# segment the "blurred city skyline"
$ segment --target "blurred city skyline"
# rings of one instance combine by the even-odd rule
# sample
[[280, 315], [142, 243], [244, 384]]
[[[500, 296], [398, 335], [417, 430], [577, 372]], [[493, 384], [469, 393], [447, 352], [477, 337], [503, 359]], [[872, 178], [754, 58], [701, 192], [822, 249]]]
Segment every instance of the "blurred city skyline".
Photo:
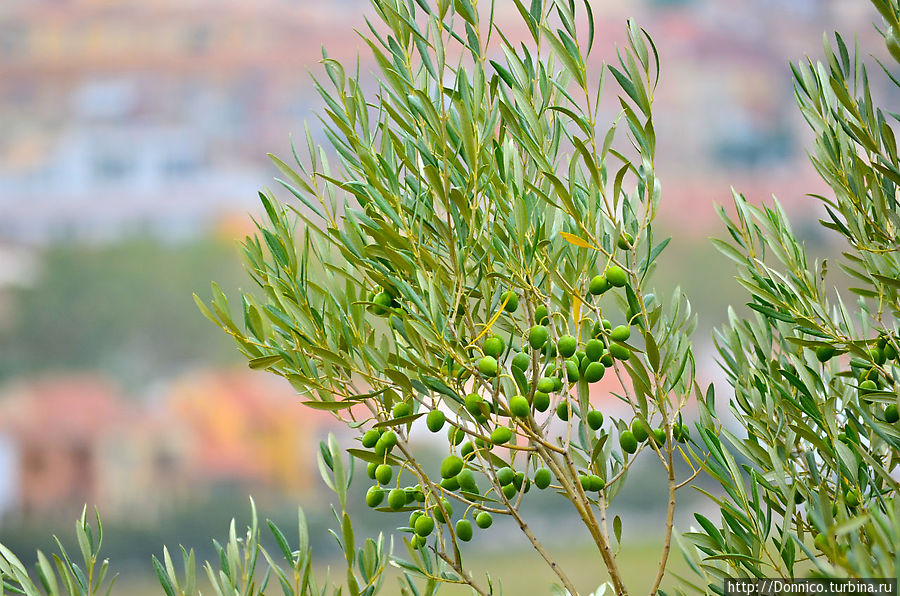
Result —
[[[363, 28], [372, 9], [362, 0], [323, 3], [294, 0], [212, 2], [208, 0], [32, 0], [6, 2], [0, 10], [0, 169], [0, 243], [42, 244], [67, 240], [110, 241], [144, 232], [163, 239], [189, 238], [211, 231], [224, 220], [257, 212], [256, 190], [273, 184], [266, 153], [289, 156], [289, 136], [302, 137], [306, 120], [318, 142], [323, 140], [314, 112], [320, 105], [307, 73], [321, 74], [321, 46], [338, 59], [352, 63], [359, 54], [361, 74], [367, 81], [372, 59], [352, 28]], [[867, 2], [842, 0], [617, 0], [593, 3], [597, 34], [595, 58], [614, 59], [614, 45], [623, 38], [625, 17], [632, 16], [653, 35], [663, 59], [655, 119], [664, 192], [664, 213], [676, 218], [687, 210], [702, 230], [714, 221], [712, 202], [727, 202], [730, 184], [761, 200], [774, 192], [789, 203], [808, 193], [822, 190], [805, 157], [806, 127], [794, 106], [788, 62], [819, 53], [822, 33], [836, 27], [859, 36], [866, 49], [884, 54], [873, 27], [874, 11]], [[512, 2], [497, 2], [496, 21], [520, 27]]]

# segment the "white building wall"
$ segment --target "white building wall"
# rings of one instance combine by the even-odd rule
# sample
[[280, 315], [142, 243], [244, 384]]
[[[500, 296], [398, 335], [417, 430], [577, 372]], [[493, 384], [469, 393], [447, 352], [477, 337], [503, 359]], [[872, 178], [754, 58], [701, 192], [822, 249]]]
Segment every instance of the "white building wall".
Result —
[[0, 435], [0, 517], [14, 510], [18, 504], [18, 490], [20, 479], [19, 460], [14, 442], [7, 436]]

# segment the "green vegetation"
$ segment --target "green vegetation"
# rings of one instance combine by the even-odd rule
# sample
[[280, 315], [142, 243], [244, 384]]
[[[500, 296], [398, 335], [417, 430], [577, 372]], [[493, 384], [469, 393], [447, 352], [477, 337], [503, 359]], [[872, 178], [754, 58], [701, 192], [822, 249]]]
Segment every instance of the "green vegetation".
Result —
[[[626, 591], [616, 565], [616, 537], [601, 523], [636, 459], [616, 441], [626, 423], [590, 414], [589, 387], [610, 372], [619, 381], [621, 398], [639, 417], [663, 428], [651, 451], [668, 475], [669, 512], [655, 584], [663, 580], [672, 534], [675, 490], [688, 485], [676, 478], [675, 461], [683, 456], [668, 437], [690, 395], [697, 394], [689, 336], [696, 324], [686, 300], [676, 289], [664, 304], [650, 288], [652, 274], [669, 240], [655, 238], [653, 223], [662, 191], [653, 169], [655, 147], [651, 104], [658, 74], [656, 50], [646, 33], [629, 21], [619, 61], [592, 74], [585, 66], [595, 38], [590, 10], [559, 0], [518, 5], [535, 51], [522, 52], [468, 2], [406, 3], [376, 0], [374, 7], [387, 32], [368, 38], [381, 73], [374, 100], [365, 98], [356, 77], [326, 57], [327, 81], [315, 85], [328, 107], [324, 126], [340, 163], [328, 163], [310, 141], [305, 160], [295, 151], [292, 165], [274, 157], [281, 183], [301, 204], [290, 211], [267, 192], [260, 195], [266, 212], [259, 235], [244, 242], [246, 264], [262, 298], [243, 294], [238, 321], [219, 287], [203, 312], [232, 335], [252, 366], [286, 377], [311, 406], [331, 410], [364, 436], [372, 429], [393, 428], [396, 446], [353, 449], [363, 461], [404, 469], [388, 496], [388, 509], [410, 509], [435, 520], [436, 531], [407, 541], [424, 558], [449, 564], [455, 578], [482, 595], [493, 589], [465, 571], [463, 551], [444, 503], [462, 505], [461, 517], [486, 530], [497, 516], [511, 516], [569, 593], [577, 593], [567, 574], [530, 530], [522, 508], [537, 469], [550, 470], [559, 494], [578, 514], [620, 594]], [[452, 434], [438, 478], [421, 464], [414, 441], [422, 415], [437, 429], [437, 410]], [[619, 118], [603, 130], [597, 116], [605, 79], [605, 93], [616, 93], [623, 109]], [[404, 482], [421, 487], [423, 502], [403, 503]], [[487, 59], [489, 38], [496, 37], [502, 60]], [[513, 483], [497, 476], [500, 469], [513, 471]]]
[[[644, 460], [664, 487], [665, 516], [651, 569], [642, 573], [652, 595], [671, 580], [670, 553], [676, 540], [692, 574], [679, 576], [677, 588], [719, 593], [724, 577], [895, 577], [900, 535], [898, 396], [900, 285], [898, 250], [900, 168], [890, 112], [873, 106], [866, 69], [839, 36], [825, 46], [826, 63], [794, 65], [797, 99], [817, 139], [811, 158], [835, 198], [817, 197], [828, 216], [822, 223], [849, 243], [840, 267], [855, 280], [853, 309], [825, 287], [826, 264], [811, 262], [778, 203], [757, 208], [735, 193], [733, 214], [720, 210], [729, 238], [714, 245], [737, 265], [740, 284], [750, 296], [748, 316], [733, 311], [715, 339], [733, 394], [728, 403], [743, 432], [722, 428], [714, 387], [699, 387], [691, 341], [696, 319], [681, 290], [662, 293], [651, 280], [668, 244], [653, 228], [663, 190], [656, 176], [652, 105], [660, 64], [649, 34], [630, 21], [616, 61], [593, 73], [585, 67], [595, 41], [590, 5], [561, 0], [514, 2], [531, 40], [519, 47], [466, 0], [373, 0], [380, 22], [366, 39], [380, 70], [380, 88], [369, 99], [340, 63], [323, 56], [327, 82], [314, 82], [327, 107], [322, 121], [338, 163], [329, 163], [309, 135], [304, 159], [295, 148], [291, 165], [273, 156], [284, 187], [300, 203], [279, 203], [271, 193], [260, 193], [266, 217], [243, 245], [247, 269], [259, 292], [241, 294], [238, 310], [216, 284], [209, 302], [196, 298], [202, 313], [232, 336], [251, 367], [286, 377], [310, 407], [330, 411], [358, 436], [349, 466], [333, 438], [321, 449], [320, 470], [340, 501], [335, 536], [345, 556], [347, 593], [371, 596], [382, 587], [388, 561], [402, 570], [401, 594], [431, 595], [444, 584], [484, 596], [500, 593], [499, 583], [470, 562], [467, 542], [500, 535], [494, 521], [517, 529], [554, 576], [556, 594], [579, 594], [579, 583], [532, 529], [528, 502], [543, 497], [574, 512], [607, 574], [596, 573], [618, 596], [632, 591], [619, 548], [635, 530], [610, 508]], [[302, 516], [296, 549], [274, 525], [268, 527], [285, 559], [280, 567], [260, 545], [255, 514], [245, 539], [220, 550], [221, 572], [207, 562], [207, 573], [220, 593], [262, 593], [269, 580], [295, 596], [317, 593]], [[355, 459], [368, 463], [366, 503], [383, 514], [399, 513], [408, 525], [397, 528], [408, 559], [386, 551], [381, 536], [357, 550], [346, 498]], [[699, 528], [675, 536], [675, 502], [703, 477], [718, 484], [719, 521], [695, 513]], [[69, 591], [93, 593], [97, 543], [82, 518], [78, 538], [88, 575], [65, 558], [40, 574], [60, 573]], [[166, 552], [154, 565], [167, 596], [195, 593], [195, 559], [185, 550], [182, 581]], [[607, 373], [627, 415], [593, 410], [589, 386]], [[886, 41], [893, 56], [900, 16], [897, 0], [872, 0], [885, 20]], [[449, 427], [439, 466], [425, 465], [419, 437]], [[32, 584], [11, 554], [0, 550], [3, 579], [30, 594]], [[602, 92], [615, 94], [621, 113], [606, 125], [597, 119]], [[701, 415], [692, 436], [681, 413], [691, 399]], [[266, 562], [266, 574], [256, 583], [259, 554]]]
[[[731, 311], [728, 324], [715, 335], [720, 359], [735, 393], [729, 406], [743, 430], [736, 434], [718, 427], [719, 412], [710, 393], [701, 408], [700, 438], [710, 454], [703, 467], [726, 492], [718, 502], [723, 520], [718, 524], [697, 515], [702, 530], [685, 534], [693, 568], [710, 585], [735, 574], [793, 577], [799, 570], [818, 576], [895, 577], [900, 529], [897, 466], [900, 461], [900, 433], [893, 422], [900, 393], [898, 362], [887, 358], [898, 354], [897, 316], [900, 312], [900, 262], [898, 258], [900, 210], [897, 200], [900, 173], [894, 129], [897, 115], [873, 104], [863, 50], [852, 53], [841, 35], [825, 39], [823, 63], [810, 60], [792, 66], [799, 109], [816, 136], [810, 159], [834, 196], [814, 196], [826, 215], [820, 223], [847, 244], [838, 266], [851, 279], [855, 304], [827, 286], [828, 262], [811, 261], [778, 202], [757, 208], [735, 192], [732, 216], [720, 209], [729, 239], [715, 241], [717, 248], [737, 265], [740, 284], [749, 292], [752, 314], [742, 317]], [[882, 17], [889, 50], [900, 18], [900, 7], [895, 0], [872, 0]], [[880, 65], [891, 86], [900, 87], [890, 70], [894, 65]]]
[[8, 327], [0, 327], [0, 380], [16, 375], [44, 372], [51, 369], [96, 370], [108, 373], [123, 381], [142, 382], [153, 380], [162, 372], [177, 373], [189, 362], [231, 363], [236, 361], [227, 339], [196, 318], [196, 309], [189, 294], [214, 272], [224, 288], [237, 288], [242, 274], [237, 253], [230, 244], [209, 240], [169, 246], [143, 239], [101, 247], [52, 246], [43, 257], [40, 275], [34, 287], [15, 291], [12, 295], [12, 319]]
[[[363, 459], [389, 457], [410, 470], [426, 495], [423, 516], [441, 510], [440, 523], [450, 523], [439, 504], [451, 498], [472, 511], [478, 527], [493, 514], [511, 516], [569, 593], [577, 593], [570, 579], [531, 532], [519, 509], [536, 469], [551, 469], [559, 493], [577, 512], [593, 539], [618, 595], [626, 592], [612, 546], [621, 536], [621, 525], [611, 537], [601, 520], [644, 448], [658, 459], [668, 483], [667, 517], [661, 556], [651, 593], [662, 583], [670, 550], [677, 490], [690, 485], [698, 473], [676, 478], [675, 457], [689, 459], [721, 484], [732, 501], [719, 499], [725, 527], [698, 516], [703, 532], [686, 533], [685, 553], [710, 587], [727, 574], [764, 575], [764, 568], [792, 575], [806, 532], [834, 534], [835, 519], [809, 501], [804, 518], [779, 502], [797, 503], [796, 486], [817, 485], [855, 515], [868, 494], [890, 518], [894, 443], [877, 422], [895, 414], [877, 400], [897, 401], [885, 351], [897, 357], [896, 333], [884, 314], [896, 312], [898, 264], [893, 261], [895, 189], [900, 179], [893, 133], [883, 113], [872, 108], [867, 89], [852, 99], [868, 79], [840, 41], [826, 69], [795, 67], [800, 107], [821, 141], [813, 162], [837, 194], [827, 224], [858, 248], [846, 270], [872, 287], [854, 289], [863, 299], [863, 336], [825, 300], [818, 268], [810, 266], [780, 207], [757, 209], [736, 195], [737, 221], [721, 213], [734, 243], [715, 243], [738, 267], [756, 318], [732, 317], [717, 345], [736, 391], [732, 404], [749, 438], [736, 438], [718, 426], [713, 388], [702, 391], [696, 381], [689, 337], [695, 326], [690, 307], [677, 288], [669, 297], [650, 289], [652, 273], [669, 241], [655, 239], [653, 224], [662, 191], [654, 172], [653, 94], [659, 72], [656, 51], [646, 33], [630, 22], [617, 64], [605, 66], [621, 106], [620, 119], [600, 135], [596, 117], [601, 87], [584, 66], [594, 41], [589, 4], [587, 33], [577, 31], [574, 2], [516, 4], [535, 45], [523, 53], [497, 31], [505, 60], [485, 60], [492, 22], [485, 29], [468, 1], [430, 6], [374, 3], [392, 37], [370, 40], [382, 73], [377, 115], [339, 64], [326, 61], [330, 84], [315, 86], [329, 107], [325, 127], [341, 161], [336, 175], [313, 148], [292, 166], [276, 159], [285, 187], [306, 206], [299, 236], [287, 212], [271, 195], [260, 195], [267, 213], [260, 236], [245, 242], [246, 261], [267, 300], [244, 297], [244, 327], [233, 323], [227, 301], [216, 289], [205, 315], [231, 333], [252, 365], [286, 377], [314, 406], [340, 413], [354, 404], [366, 409], [368, 418], [345, 421], [396, 428], [399, 452], [353, 452]], [[416, 460], [411, 420], [390, 418], [392, 402], [413, 402], [413, 412], [445, 411], [446, 422], [479, 445], [449, 456], [462, 467], [436, 485]], [[608, 428], [589, 419], [588, 383], [602, 379], [607, 367], [623, 382], [618, 396], [632, 408], [631, 423], [613, 419]], [[459, 579], [481, 595], [492, 590], [466, 572], [457, 538], [449, 527], [416, 548], [450, 564]], [[804, 359], [827, 364], [848, 351], [856, 360], [837, 405], [827, 401], [834, 383]], [[365, 315], [358, 296], [387, 291], [392, 297], [388, 329]], [[889, 560], [890, 520], [883, 519], [878, 537], [847, 545]], [[700, 405], [699, 442], [692, 442], [680, 412], [691, 395]], [[860, 425], [841, 442], [822, 442], [838, 433], [828, 424], [846, 417]], [[463, 470], [486, 482], [486, 491], [467, 491], [455, 477]], [[760, 523], [774, 515], [778, 531], [774, 554]], [[897, 27], [897, 10], [883, 0], [874, 0], [890, 26]], [[457, 44], [463, 61], [448, 67], [447, 46]], [[507, 344], [523, 357], [510, 367], [502, 354]], [[837, 552], [830, 548], [816, 565], [823, 574]], [[518, 482], [503, 484], [497, 470], [512, 469]], [[550, 415], [535, 405], [539, 395], [549, 396]], [[865, 339], [871, 313], [879, 340]], [[327, 272], [325, 282], [308, 278], [310, 268]], [[741, 472], [731, 451], [751, 462]], [[772, 258], [788, 268], [787, 275], [770, 268]], [[786, 415], [794, 424], [769, 427]]]

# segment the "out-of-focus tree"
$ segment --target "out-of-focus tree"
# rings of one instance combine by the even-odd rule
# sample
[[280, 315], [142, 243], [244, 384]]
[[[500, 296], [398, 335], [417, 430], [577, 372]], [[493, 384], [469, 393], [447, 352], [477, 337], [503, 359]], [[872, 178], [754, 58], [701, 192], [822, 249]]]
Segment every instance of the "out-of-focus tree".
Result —
[[150, 381], [197, 363], [226, 363], [235, 361], [227, 341], [198, 319], [189, 294], [213, 271], [220, 275], [224, 286], [236, 288], [241, 273], [237, 251], [229, 244], [215, 239], [203, 239], [185, 244], [167, 245], [145, 238], [104, 246], [54, 245], [43, 255], [40, 275], [33, 287], [13, 290], [11, 318], [0, 330], [0, 378], [59, 369], [98, 369], [125, 381]]

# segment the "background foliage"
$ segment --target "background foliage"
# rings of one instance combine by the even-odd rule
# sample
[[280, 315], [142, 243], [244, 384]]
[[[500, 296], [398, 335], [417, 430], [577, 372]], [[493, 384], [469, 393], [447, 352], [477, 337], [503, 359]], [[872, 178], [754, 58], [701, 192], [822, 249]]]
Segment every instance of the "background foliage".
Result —
[[[735, 393], [729, 404], [743, 432], [715, 431], [716, 412], [711, 400], [704, 409], [701, 435], [711, 454], [706, 468], [727, 492], [717, 500], [723, 518], [719, 526], [698, 515], [702, 530], [685, 535], [696, 550], [694, 569], [703, 574], [713, 590], [725, 575], [794, 577], [804, 575], [896, 578], [898, 533], [897, 466], [900, 461], [898, 423], [897, 313], [900, 271], [897, 259], [897, 185], [900, 181], [894, 127], [897, 114], [874, 104], [869, 87], [869, 72], [858, 48], [852, 52], [840, 34], [826, 38], [824, 62], [807, 61], [792, 66], [799, 108], [817, 138], [810, 157], [834, 197], [812, 196], [825, 213], [820, 223], [846, 240], [847, 248], [837, 265], [853, 281], [846, 298], [827, 284], [828, 261], [811, 261], [778, 202], [757, 208], [735, 193], [733, 217], [721, 212], [730, 238], [715, 244], [738, 265], [739, 282], [749, 291], [754, 317], [741, 317], [731, 311], [729, 324], [716, 335], [719, 354]], [[899, 8], [895, 2], [873, 0], [884, 19], [884, 37], [893, 58], [900, 60], [897, 42]], [[895, 84], [896, 64], [878, 64], [878, 70]]]

